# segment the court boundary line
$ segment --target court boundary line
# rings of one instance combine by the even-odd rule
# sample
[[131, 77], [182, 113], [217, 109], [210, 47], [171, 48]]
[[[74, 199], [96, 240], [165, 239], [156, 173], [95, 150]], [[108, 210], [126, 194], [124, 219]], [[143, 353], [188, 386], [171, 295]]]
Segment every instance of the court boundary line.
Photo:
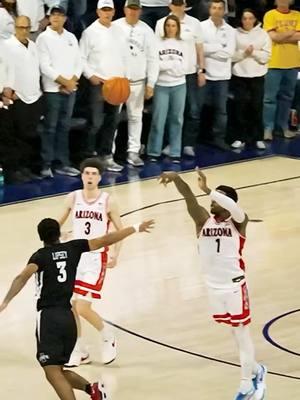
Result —
[[[208, 169], [237, 164], [249, 162], [266, 159], [278, 157], [279, 158], [288, 158], [294, 159], [294, 157], [290, 157], [283, 154], [272, 154], [269, 155], [247, 159], [238, 160], [230, 162], [217, 164], [206, 166], [201, 169], [205, 170]], [[70, 191], [66, 192], [58, 193], [42, 196], [26, 199], [13, 201], [8, 203], [0, 203], [0, 207], [7, 207], [13, 205], [35, 201], [46, 199], [50, 199], [54, 197], [59, 197], [67, 195]], [[101, 188], [107, 188], [116, 186], [120, 186], [132, 183], [147, 181], [153, 179], [157, 179], [157, 176], [152, 176], [150, 177], [142, 178], [132, 181], [128, 181], [105, 185], [101, 186]], [[188, 170], [180, 171], [177, 173], [182, 174], [189, 173], [195, 171], [195, 169], [190, 169]], [[174, 170], [166, 170], [160, 172], [170, 172]], [[176, 172], [178, 171], [173, 171]]]
[[300, 312], [300, 309], [294, 309], [296, 310], [289, 311], [273, 318], [268, 322], [265, 325], [262, 331], [263, 335], [268, 342], [273, 346], [279, 349], [280, 350], [285, 352], [299, 357], [300, 353], [290, 350], [276, 342], [275, 341], [271, 336], [269, 332], [270, 331], [270, 327], [276, 322], [290, 315], [295, 313]]
[[[204, 354], [194, 352], [161, 342], [125, 328], [113, 322], [104, 319], [105, 322], [114, 327], [126, 333], [144, 340], [166, 348], [200, 358], [235, 367], [240, 367], [240, 364], [239, 364], [224, 360], [215, 358]], [[274, 184], [299, 179], [300, 175], [291, 177], [248, 185], [237, 187], [236, 190], [241, 190]], [[151, 204], [122, 214], [121, 217], [129, 215], [139, 211], [158, 206], [163, 204], [167, 204], [184, 200], [184, 197]], [[17, 201], [10, 203], [0, 204], [0, 207], [2, 207], [33, 201], [62, 196], [67, 192], [43, 197]], [[268, 371], [268, 374], [294, 380], [300, 380], [299, 376], [290, 375], [274, 371]], [[255, 161], [255, 158], [250, 160], [240, 160], [236, 162], [223, 164], [228, 165], [243, 162]], [[221, 164], [217, 165], [205, 167], [204, 170], [221, 166]], [[181, 174], [192, 172], [193, 170], [181, 171], [180, 173]], [[195, 195], [196, 198], [207, 196], [206, 194]], [[155, 177], [149, 177], [140, 181], [154, 179]], [[124, 182], [119, 184], [121, 185], [131, 183], [129, 182]], [[277, 157], [275, 155], [264, 158], [268, 158]], [[110, 187], [113, 185], [108, 185], [104, 187]], [[282, 315], [274, 319], [279, 319]], [[286, 314], [293, 313], [290, 312]]]
[[[155, 344], [180, 352], [197, 357], [230, 366], [236, 367], [240, 367], [240, 364], [239, 364], [224, 360], [215, 358], [204, 354], [194, 352], [175, 346], [167, 344], [140, 334], [123, 327], [122, 326], [107, 320], [103, 320], [112, 326], [122, 331], [131, 335]], [[287, 181], [299, 179], [300, 176], [293, 176], [295, 177], [284, 178], [277, 180], [270, 181], [266, 182], [242, 186], [235, 189], [237, 190], [241, 190], [273, 184], [279, 183]], [[154, 203], [125, 213], [120, 216], [123, 217], [145, 209], [152, 208], [163, 204], [167, 204], [180, 201], [184, 201], [184, 198], [178, 198], [176, 199], [168, 200], [161, 202]], [[268, 374], [294, 380], [300, 380], [299, 376], [290, 375], [274, 371], [268, 371]], [[207, 194], [201, 194], [194, 197], [203, 197], [208, 196]]]
[[[240, 190], [249, 189], [257, 187], [280, 183], [287, 181], [295, 180], [300, 179], [300, 175], [292, 177], [279, 179], [280, 180], [274, 180], [260, 183], [242, 186], [235, 188], [237, 191]], [[121, 215], [121, 217], [122, 217], [135, 213], [135, 212], [144, 210], [150, 208], [165, 204], [167, 204], [175, 202], [184, 201], [184, 200], [183, 196], [179, 198], [173, 199], [160, 202], [158, 202], [141, 207], [137, 209], [126, 212]], [[205, 194], [195, 195], [196, 199], [197, 198], [208, 196], [208, 194], [204, 193]]]
[[[108, 320], [104, 319], [105, 322], [114, 327], [124, 332], [133, 336], [138, 337], [138, 338], [163, 347], [176, 351], [193, 356], [211, 361], [234, 367], [240, 367], [240, 364], [220, 359], [203, 354], [194, 352], [175, 346], [162, 342], [140, 334]], [[300, 377], [296, 376], [268, 370], [268, 374], [294, 380], [300, 380]]]

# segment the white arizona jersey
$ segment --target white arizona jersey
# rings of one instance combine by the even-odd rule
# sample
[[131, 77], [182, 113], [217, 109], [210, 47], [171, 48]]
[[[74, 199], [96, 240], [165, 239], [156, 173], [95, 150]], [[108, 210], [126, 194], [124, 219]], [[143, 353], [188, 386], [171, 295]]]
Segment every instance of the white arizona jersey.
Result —
[[245, 238], [238, 231], [231, 218], [218, 222], [214, 217], [210, 217], [203, 226], [198, 239], [198, 248], [200, 259], [200, 263], [207, 285], [214, 288], [231, 288], [244, 282], [244, 274], [245, 266], [242, 257], [242, 250], [245, 242]]
[[105, 192], [101, 192], [98, 198], [91, 202], [87, 202], [84, 198], [82, 189], [74, 192], [74, 200], [72, 210], [73, 232], [74, 239], [92, 239], [107, 234], [109, 224], [108, 209], [108, 202], [109, 194]]

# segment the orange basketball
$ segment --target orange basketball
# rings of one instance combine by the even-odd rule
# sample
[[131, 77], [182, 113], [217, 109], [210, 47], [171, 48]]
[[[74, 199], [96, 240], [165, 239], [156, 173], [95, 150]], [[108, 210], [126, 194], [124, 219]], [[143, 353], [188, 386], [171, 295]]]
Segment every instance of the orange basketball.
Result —
[[118, 77], [114, 77], [105, 81], [102, 88], [102, 93], [104, 98], [107, 103], [114, 105], [119, 105], [127, 101], [128, 98], [130, 94], [130, 87], [129, 80], [126, 78]]

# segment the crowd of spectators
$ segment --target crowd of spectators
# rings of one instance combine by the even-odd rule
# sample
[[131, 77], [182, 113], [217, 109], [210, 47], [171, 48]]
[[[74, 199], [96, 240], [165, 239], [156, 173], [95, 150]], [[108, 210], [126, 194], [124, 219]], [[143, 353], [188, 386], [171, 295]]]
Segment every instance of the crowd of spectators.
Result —
[[[115, 142], [121, 115], [126, 111], [128, 139], [123, 144], [127, 162], [134, 167], [142, 167], [145, 161], [156, 162], [162, 157], [169, 157], [173, 163], [179, 163], [182, 157], [194, 157], [197, 143], [204, 141], [223, 150], [240, 149], [249, 144], [263, 151], [276, 134], [292, 140], [297, 133], [297, 126], [292, 130], [290, 124], [297, 125], [297, 113], [300, 121], [300, 77], [300, 19], [299, 4], [288, 0], [210, 0], [45, 0], [0, 0], [0, 164], [3, 168], [5, 183], [20, 183], [39, 178], [53, 178], [54, 174], [74, 176], [79, 174], [70, 149], [70, 131], [74, 115], [84, 117], [86, 121], [81, 130], [80, 155], [99, 157], [107, 171], [120, 172], [124, 166], [114, 155]], [[130, 95], [125, 104], [118, 106], [106, 103], [102, 94], [103, 81], [115, 76], [126, 77], [130, 80]], [[150, 110], [152, 115], [151, 122], [144, 125], [144, 112]]]

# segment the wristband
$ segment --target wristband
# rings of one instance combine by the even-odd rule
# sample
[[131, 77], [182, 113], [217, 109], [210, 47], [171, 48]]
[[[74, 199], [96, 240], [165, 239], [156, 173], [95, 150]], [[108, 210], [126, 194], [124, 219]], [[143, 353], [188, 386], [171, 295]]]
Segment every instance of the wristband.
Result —
[[137, 233], [139, 233], [139, 229], [140, 225], [138, 222], [138, 224], [134, 224], [133, 227]]

